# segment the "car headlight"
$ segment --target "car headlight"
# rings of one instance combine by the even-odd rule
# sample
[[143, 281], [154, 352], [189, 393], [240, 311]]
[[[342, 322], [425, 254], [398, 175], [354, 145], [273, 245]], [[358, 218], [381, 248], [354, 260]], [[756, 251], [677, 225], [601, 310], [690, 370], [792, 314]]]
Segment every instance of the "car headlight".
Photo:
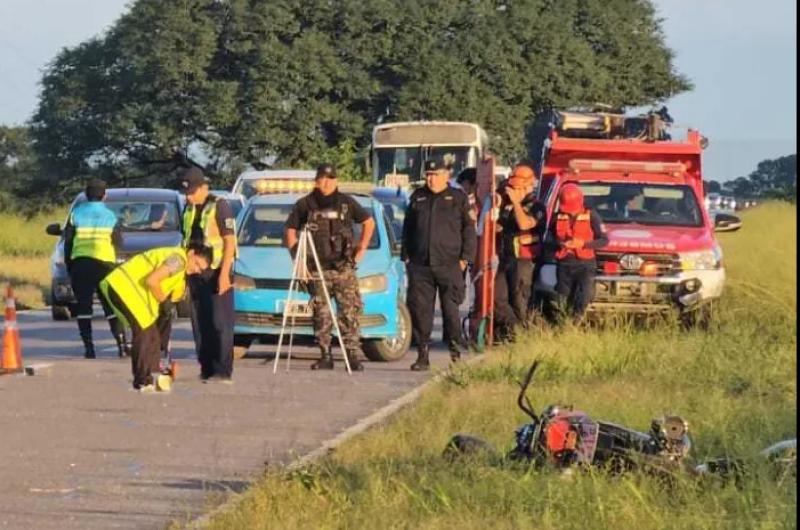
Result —
[[233, 281], [233, 285], [235, 290], [243, 291], [247, 291], [252, 290], [256, 288], [255, 279], [242, 275], [234, 274]]
[[360, 293], [369, 293], [386, 291], [388, 287], [388, 279], [386, 275], [373, 275], [360, 278], [358, 281]]
[[681, 269], [685, 271], [692, 270], [710, 270], [719, 269], [722, 265], [722, 251], [719, 246], [715, 246], [712, 250], [707, 250], [694, 252], [680, 253]]

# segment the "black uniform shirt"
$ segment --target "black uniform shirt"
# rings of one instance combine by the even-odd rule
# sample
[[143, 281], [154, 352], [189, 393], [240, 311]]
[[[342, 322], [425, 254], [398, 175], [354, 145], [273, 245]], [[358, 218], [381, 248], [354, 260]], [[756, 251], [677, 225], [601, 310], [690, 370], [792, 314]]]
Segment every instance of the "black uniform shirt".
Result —
[[204, 243], [204, 235], [200, 223], [203, 210], [210, 201], [216, 200], [216, 220], [219, 231], [222, 237], [234, 235], [235, 231], [233, 212], [228, 202], [222, 199], [211, 196], [201, 205], [187, 205], [187, 207], [195, 207], [195, 213], [190, 236], [190, 246], [202, 246]]
[[[516, 218], [513, 205], [506, 195], [503, 195], [503, 199], [501, 205], [498, 220], [498, 224], [502, 227], [502, 231], [500, 241], [501, 248], [498, 248], [498, 256], [514, 258], [514, 252], [513, 239], [520, 231]], [[529, 193], [522, 200], [521, 205], [524, 212], [535, 219], [537, 223], [533, 229], [534, 233], [541, 238], [545, 230], [545, 225], [546, 209], [542, 203], [536, 200], [533, 193]]]
[[[312, 192], [314, 195], [314, 199], [319, 207], [325, 208], [332, 207], [339, 201], [348, 206], [348, 212], [351, 212], [353, 221], [360, 224], [366, 222], [371, 216], [369, 212], [363, 207], [351, 196], [339, 192], [337, 189], [332, 195], [325, 196], [317, 192]], [[311, 194], [303, 197], [296, 202], [285, 224], [285, 228], [299, 230], [306, 224], [311, 210], [310, 199]]]
[[426, 186], [415, 190], [410, 198], [403, 225], [402, 246], [401, 255], [403, 260], [416, 265], [433, 266], [445, 266], [457, 264], [461, 260], [471, 263], [474, 258], [477, 246], [475, 224], [471, 215], [468, 197], [462, 190], [450, 187], [439, 193], [435, 194]]

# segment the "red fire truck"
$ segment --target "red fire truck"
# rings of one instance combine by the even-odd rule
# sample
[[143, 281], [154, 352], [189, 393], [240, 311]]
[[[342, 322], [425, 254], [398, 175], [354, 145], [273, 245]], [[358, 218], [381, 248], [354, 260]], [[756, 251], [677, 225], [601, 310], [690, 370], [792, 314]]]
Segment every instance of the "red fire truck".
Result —
[[[707, 323], [712, 303], [721, 296], [725, 279], [721, 248], [714, 235], [714, 225], [704, 205], [701, 156], [708, 140], [690, 128], [682, 140], [671, 139], [667, 111], [636, 117], [626, 117], [622, 113], [580, 109], [575, 111], [551, 111], [542, 116], [533, 124], [530, 144], [541, 178], [537, 196], [546, 204], [549, 219], [557, 208], [559, 190], [565, 183], [574, 182], [584, 191], [586, 207], [594, 208], [604, 221], [609, 237], [609, 245], [596, 253], [598, 266], [594, 301], [588, 310], [595, 313], [621, 311], [639, 313], [677, 311], [687, 324]], [[554, 298], [555, 265], [552, 261], [542, 265], [535, 284], [535, 299], [546, 300]]]

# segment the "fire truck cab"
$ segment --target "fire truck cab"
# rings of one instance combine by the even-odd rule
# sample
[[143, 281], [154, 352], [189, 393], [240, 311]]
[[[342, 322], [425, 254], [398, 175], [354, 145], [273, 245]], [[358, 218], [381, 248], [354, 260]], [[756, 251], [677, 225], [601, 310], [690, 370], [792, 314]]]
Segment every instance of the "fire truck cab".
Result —
[[[558, 192], [568, 182], [576, 183], [584, 193], [586, 207], [594, 209], [604, 221], [610, 244], [597, 251], [597, 273], [594, 298], [588, 312], [622, 312], [645, 313], [677, 311], [687, 323], [707, 322], [711, 303], [722, 295], [725, 278], [721, 248], [714, 235], [714, 225], [703, 202], [701, 154], [708, 141], [696, 131], [688, 129], [685, 140], [672, 140], [664, 119], [654, 114], [630, 118], [615, 112], [556, 112], [540, 118], [534, 126], [534, 139], [531, 144], [541, 177], [537, 194], [546, 205], [549, 220], [558, 208]], [[545, 258], [534, 286], [536, 299], [553, 299], [555, 285], [555, 261]]]

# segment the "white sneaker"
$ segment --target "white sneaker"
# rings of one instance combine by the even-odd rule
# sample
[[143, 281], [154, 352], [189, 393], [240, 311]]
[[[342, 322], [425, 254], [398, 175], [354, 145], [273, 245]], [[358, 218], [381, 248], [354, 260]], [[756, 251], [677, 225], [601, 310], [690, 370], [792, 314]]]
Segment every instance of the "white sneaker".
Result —
[[150, 384], [142, 386], [139, 389], [139, 393], [142, 394], [156, 393], [156, 388], [154, 384]]

